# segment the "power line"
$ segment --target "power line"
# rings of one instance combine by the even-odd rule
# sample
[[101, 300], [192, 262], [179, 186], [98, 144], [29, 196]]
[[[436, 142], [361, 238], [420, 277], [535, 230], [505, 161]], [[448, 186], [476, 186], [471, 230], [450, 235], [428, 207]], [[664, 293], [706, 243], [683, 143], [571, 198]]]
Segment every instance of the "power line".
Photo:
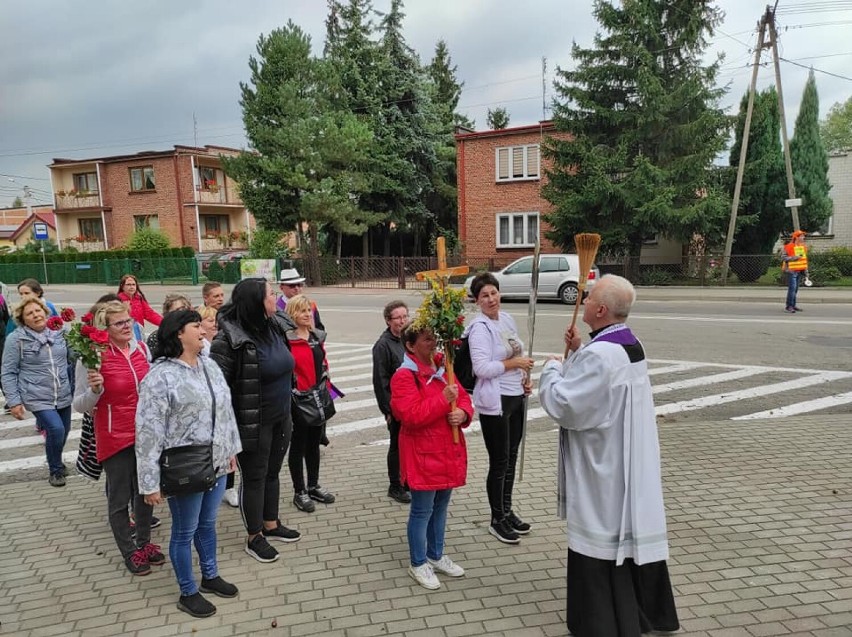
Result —
[[804, 65], [789, 59], [779, 56], [779, 59], [783, 61], [791, 64], [795, 66], [810, 70], [841, 79], [849, 81], [852, 81], [852, 77], [845, 76], [834, 73], [827, 71], [811, 66]]
[[42, 178], [26, 176], [9, 174], [0, 173], [0, 176], [10, 178], [14, 178], [30, 180], [39, 181], [51, 181], [47, 178]]

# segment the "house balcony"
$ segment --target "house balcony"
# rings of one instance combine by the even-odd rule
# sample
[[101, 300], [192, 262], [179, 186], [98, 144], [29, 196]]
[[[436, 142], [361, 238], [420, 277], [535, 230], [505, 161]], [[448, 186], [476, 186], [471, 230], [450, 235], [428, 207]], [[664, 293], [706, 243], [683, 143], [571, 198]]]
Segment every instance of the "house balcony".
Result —
[[71, 193], [60, 191], [55, 194], [55, 208], [57, 211], [101, 207], [99, 193]]
[[73, 248], [81, 252], [89, 252], [102, 251], [106, 249], [105, 243], [104, 241], [89, 237], [74, 237], [76, 238], [64, 239], [60, 242], [62, 249]]
[[246, 233], [242, 232], [233, 232], [226, 234], [222, 234], [216, 235], [210, 234], [202, 236], [200, 246], [199, 252], [217, 252], [227, 250], [244, 250], [248, 248], [248, 243]]
[[227, 191], [223, 188], [211, 189], [203, 189], [199, 188], [197, 191], [197, 200], [199, 204], [219, 204], [242, 205], [241, 199], [237, 196], [236, 192]]

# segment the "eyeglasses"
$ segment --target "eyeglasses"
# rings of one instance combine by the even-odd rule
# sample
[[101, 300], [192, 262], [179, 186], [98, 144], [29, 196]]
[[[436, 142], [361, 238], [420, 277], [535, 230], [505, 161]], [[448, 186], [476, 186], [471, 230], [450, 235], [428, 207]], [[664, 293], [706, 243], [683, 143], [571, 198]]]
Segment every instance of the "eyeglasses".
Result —
[[301, 288], [305, 285], [302, 283], [295, 283], [293, 284], [283, 284], [287, 287], [292, 288]]
[[132, 324], [133, 320], [129, 318], [111, 323], [108, 327], [116, 327], [122, 329], [128, 327]]
[[402, 320], [408, 320], [408, 314], [404, 314], [404, 315], [391, 316], [389, 320], [395, 321]]

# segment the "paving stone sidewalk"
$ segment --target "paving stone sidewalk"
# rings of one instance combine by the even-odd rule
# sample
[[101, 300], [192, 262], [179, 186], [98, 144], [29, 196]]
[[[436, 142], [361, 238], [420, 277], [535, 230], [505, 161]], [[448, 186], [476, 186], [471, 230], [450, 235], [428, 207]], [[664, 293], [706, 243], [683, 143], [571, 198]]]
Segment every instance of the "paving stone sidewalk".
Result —
[[[525, 477], [517, 489], [516, 508], [535, 528], [517, 547], [502, 545], [487, 533], [488, 510], [484, 484], [487, 460], [481, 436], [470, 435], [469, 485], [455, 492], [448, 525], [446, 552], [468, 571], [460, 580], [443, 579], [440, 591], [421, 590], [407, 575], [406, 508], [385, 497], [385, 446], [349, 447], [333, 442], [323, 455], [322, 482], [338, 494], [338, 502], [309, 515], [295, 510], [289, 500], [289, 477], [282, 471], [282, 520], [303, 532], [302, 542], [283, 546], [281, 561], [263, 566], [250, 558], [242, 550], [242, 526], [237, 511], [224, 505], [219, 518], [220, 572], [241, 588], [238, 599], [213, 599], [220, 611], [212, 618], [196, 621], [176, 609], [177, 586], [168, 564], [146, 577], [131, 577], [124, 569], [106, 523], [103, 484], [72, 477], [65, 489], [50, 488], [45, 481], [0, 486], [0, 635], [160, 636], [175, 635], [365, 636], [564, 635], [566, 532], [554, 512], [556, 432], [533, 433], [527, 442]], [[760, 421], [660, 425], [671, 550], [670, 566], [684, 635], [761, 637], [775, 635], [851, 636], [852, 627], [852, 416], [832, 416]], [[158, 509], [164, 525], [154, 531], [154, 541], [167, 547], [170, 524], [167, 507]]]

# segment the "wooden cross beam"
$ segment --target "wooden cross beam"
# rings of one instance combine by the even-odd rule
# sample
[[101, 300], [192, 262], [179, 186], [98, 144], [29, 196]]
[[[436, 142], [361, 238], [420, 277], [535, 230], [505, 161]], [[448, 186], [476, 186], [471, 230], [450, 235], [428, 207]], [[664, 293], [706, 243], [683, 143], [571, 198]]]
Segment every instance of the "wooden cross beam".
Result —
[[467, 265], [458, 266], [447, 268], [445, 237], [437, 237], [436, 244], [438, 263], [438, 269], [419, 272], [415, 274], [417, 281], [422, 281], [430, 279], [437, 280], [443, 287], [445, 279], [455, 275], [461, 275], [469, 273], [470, 269]]

